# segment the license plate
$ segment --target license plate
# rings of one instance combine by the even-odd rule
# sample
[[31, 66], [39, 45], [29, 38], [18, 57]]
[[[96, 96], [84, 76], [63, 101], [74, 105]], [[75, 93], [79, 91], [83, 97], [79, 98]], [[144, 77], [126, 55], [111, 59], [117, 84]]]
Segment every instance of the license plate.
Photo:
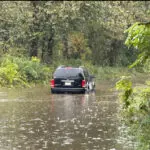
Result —
[[65, 82], [66, 87], [67, 86], [70, 86], [71, 84], [71, 82]]

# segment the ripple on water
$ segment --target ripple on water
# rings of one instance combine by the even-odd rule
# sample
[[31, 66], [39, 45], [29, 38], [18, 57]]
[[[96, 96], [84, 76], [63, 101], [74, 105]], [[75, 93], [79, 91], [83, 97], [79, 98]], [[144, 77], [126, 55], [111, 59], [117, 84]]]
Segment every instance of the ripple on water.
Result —
[[[61, 150], [61, 148], [65, 150], [74, 150], [72, 149], [80, 150], [119, 150], [114, 147], [119, 143], [121, 146], [122, 139], [117, 143], [116, 139], [117, 137], [118, 127], [116, 121], [117, 120], [116, 116], [117, 110], [116, 103], [114, 99], [112, 100], [110, 96], [97, 97], [93, 95], [63, 95], [52, 95], [41, 95], [38, 100], [38, 97], [31, 99], [24, 99], [22, 103], [18, 101], [14, 101], [10, 103], [0, 105], [0, 115], [1, 119], [0, 124], [0, 149], [4, 150], [8, 150], [7, 143], [8, 145], [12, 144], [13, 150], [28, 150], [35, 149], [40, 150], [48, 149], [57, 150]], [[5, 97], [1, 98], [6, 101]], [[2, 121], [3, 118], [8, 118], [6, 119]], [[121, 150], [125, 150], [122, 148], [118, 149]], [[36, 95], [36, 93], [31, 95]], [[5, 146], [2, 148], [3, 144]], [[43, 101], [42, 103], [41, 98]]]
[[74, 140], [70, 138], [66, 138], [68, 139], [65, 139], [61, 145], [64, 146], [64, 145], [68, 145], [72, 144], [72, 143]]

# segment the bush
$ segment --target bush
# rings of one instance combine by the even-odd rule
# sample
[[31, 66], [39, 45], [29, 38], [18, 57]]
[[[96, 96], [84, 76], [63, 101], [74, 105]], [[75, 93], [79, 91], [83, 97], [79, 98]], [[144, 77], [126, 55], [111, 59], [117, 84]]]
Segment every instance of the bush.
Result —
[[128, 77], [122, 77], [121, 80], [116, 83], [116, 88], [119, 90], [121, 90], [121, 96], [120, 98], [122, 102], [122, 108], [125, 108], [121, 110], [125, 122], [130, 126], [131, 132], [134, 135], [138, 142], [138, 148], [136, 149], [143, 150], [149, 150], [150, 128], [150, 84], [149, 80], [145, 85], [138, 87], [138, 86], [133, 88], [132, 85], [132, 83]]
[[4, 86], [21, 85], [19, 84], [23, 85], [27, 85], [26, 82], [26, 78], [23, 77], [19, 71], [18, 73], [18, 65], [16, 63], [12, 63], [11, 60], [10, 61], [7, 57], [6, 60], [5, 58], [1, 64], [0, 71], [0, 85], [3, 86]]
[[150, 73], [150, 59], [147, 59], [145, 65], [144, 63], [143, 71], [147, 73]]
[[45, 65], [41, 64], [39, 59], [35, 57], [31, 57], [33, 58], [30, 60], [27, 59], [23, 61], [20, 60], [18, 61], [19, 65], [19, 71], [23, 74], [21, 75], [25, 75], [28, 82], [31, 83], [29, 82], [38, 83], [43, 83], [48, 80], [48, 79], [50, 76], [50, 72], [51, 72], [50, 68], [49, 68]]
[[30, 60], [28, 58], [20, 57], [14, 57], [7, 55], [1, 59], [0, 68], [0, 85], [3, 86], [11, 86], [15, 85], [15, 86], [20, 84], [23, 85], [27, 86], [28, 84], [26, 83], [44, 83], [48, 81], [50, 77], [51, 73], [51, 69], [47, 66], [43, 64], [41, 64], [39, 59], [35, 57], [31, 57], [33, 58]]

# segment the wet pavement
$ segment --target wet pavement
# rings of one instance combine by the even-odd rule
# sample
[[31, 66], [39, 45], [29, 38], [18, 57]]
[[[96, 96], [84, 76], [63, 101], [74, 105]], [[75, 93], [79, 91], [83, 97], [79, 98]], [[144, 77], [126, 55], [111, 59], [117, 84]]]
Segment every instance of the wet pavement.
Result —
[[0, 93], [0, 150], [134, 150], [134, 147], [131, 141], [127, 143], [125, 142], [127, 138], [122, 131], [124, 131], [123, 127], [119, 121], [118, 114], [118, 109], [119, 107], [117, 99], [117, 94], [113, 91], [110, 90], [111, 87], [109, 83], [108, 85], [104, 85], [98, 86], [96, 92], [87, 94], [60, 94], [50, 95], [48, 87], [37, 87], [29, 89], [11, 90], [2, 90]]

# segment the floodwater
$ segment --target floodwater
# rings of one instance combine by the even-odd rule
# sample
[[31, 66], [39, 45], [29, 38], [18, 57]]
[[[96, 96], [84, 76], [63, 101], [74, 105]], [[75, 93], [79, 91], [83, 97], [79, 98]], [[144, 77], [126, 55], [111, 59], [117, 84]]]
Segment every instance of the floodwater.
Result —
[[134, 145], [125, 134], [125, 130], [119, 120], [118, 113], [119, 106], [118, 104], [116, 91], [112, 90], [114, 84], [107, 83], [103, 83], [96, 87], [95, 93], [83, 94], [65, 94], [51, 95], [49, 91], [49, 87], [45, 87], [41, 86], [33, 88], [27, 89], [20, 89], [14, 90], [4, 89], [0, 91], [0, 150], [134, 150]]

